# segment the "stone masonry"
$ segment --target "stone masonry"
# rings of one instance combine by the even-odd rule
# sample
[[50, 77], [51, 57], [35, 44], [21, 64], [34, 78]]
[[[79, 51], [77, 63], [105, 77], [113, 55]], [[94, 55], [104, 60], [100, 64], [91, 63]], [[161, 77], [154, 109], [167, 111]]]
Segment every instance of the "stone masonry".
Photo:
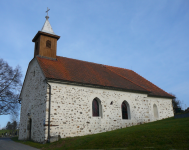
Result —
[[46, 111], [46, 101], [47, 85], [44, 81], [45, 78], [35, 58], [30, 63], [28, 68], [27, 73], [23, 87], [22, 96], [21, 94], [22, 99], [21, 104], [20, 128], [19, 133], [19, 139], [21, 140], [25, 140], [29, 138], [28, 136], [29, 120], [31, 117], [32, 121], [31, 134], [31, 138], [35, 141], [39, 142], [43, 142], [45, 138], [45, 128], [43, 124], [45, 119]]
[[[100, 89], [85, 87], [69, 85], [55, 83], [51, 83], [52, 91], [51, 114], [51, 122], [53, 126], [51, 128], [51, 135], [59, 135], [63, 138], [68, 137], [79, 136], [104, 132], [139, 124], [154, 121], [165, 118], [172, 117], [173, 113], [171, 99], [147, 97], [147, 94], [139, 94], [128, 92], [115, 91], [111, 90]], [[102, 110], [102, 115], [99, 117], [92, 117], [92, 102], [94, 98], [98, 98], [101, 102]], [[130, 119], [122, 119], [121, 105], [123, 101], [127, 101], [130, 107]], [[158, 110], [158, 119], [154, 119], [153, 106], [156, 103]], [[47, 134], [47, 126], [46, 128], [46, 136]], [[46, 110], [46, 117], [48, 112]], [[113, 103], [111, 106], [111, 101]]]

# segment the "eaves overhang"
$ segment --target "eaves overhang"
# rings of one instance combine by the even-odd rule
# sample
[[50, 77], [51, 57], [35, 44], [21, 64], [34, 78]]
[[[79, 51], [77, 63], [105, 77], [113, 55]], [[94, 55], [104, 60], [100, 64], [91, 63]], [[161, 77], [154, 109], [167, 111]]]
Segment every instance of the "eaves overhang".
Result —
[[109, 86], [105, 86], [94, 84], [83, 83], [79, 82], [64, 80], [57, 79], [51, 78], [47, 78], [45, 79], [49, 81], [48, 82], [56, 83], [65, 84], [79, 86], [89, 87], [94, 88], [107, 89], [111, 90], [122, 91], [136, 93], [148, 94], [152, 92], [146, 91], [134, 90], [121, 88]]
[[57, 40], [61, 37], [60, 36], [52, 34], [46, 32], [38, 31], [38, 32], [32, 40], [32, 42], [35, 42], [41, 34], [42, 35], [48, 36], [54, 38], [58, 39]]
[[166, 96], [154, 95], [148, 95], [148, 97], [163, 98], [167, 98], [172, 99], [176, 97], [172, 96]]

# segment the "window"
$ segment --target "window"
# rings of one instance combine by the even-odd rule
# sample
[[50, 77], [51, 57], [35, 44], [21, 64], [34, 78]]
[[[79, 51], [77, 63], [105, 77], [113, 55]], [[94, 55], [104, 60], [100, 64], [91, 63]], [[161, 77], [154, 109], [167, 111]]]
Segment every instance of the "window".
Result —
[[122, 113], [122, 119], [130, 119], [130, 108], [128, 103], [129, 102], [123, 101], [121, 105]]
[[93, 99], [92, 104], [92, 116], [95, 117], [101, 117], [102, 119], [103, 114], [102, 113], [102, 109], [101, 100], [100, 99], [96, 97], [96, 98]]
[[31, 135], [32, 131], [31, 133], [32, 129], [32, 120], [33, 119], [29, 118], [27, 126], [28, 134], [29, 135], [27, 135], [29, 140], [31, 140]]
[[153, 106], [154, 116], [154, 118], [157, 119], [158, 117], [158, 112], [157, 105], [155, 103]]
[[99, 104], [96, 98], [95, 98], [92, 103], [93, 116], [99, 116]]
[[48, 40], [46, 42], [46, 47], [51, 48], [51, 42], [52, 41]]

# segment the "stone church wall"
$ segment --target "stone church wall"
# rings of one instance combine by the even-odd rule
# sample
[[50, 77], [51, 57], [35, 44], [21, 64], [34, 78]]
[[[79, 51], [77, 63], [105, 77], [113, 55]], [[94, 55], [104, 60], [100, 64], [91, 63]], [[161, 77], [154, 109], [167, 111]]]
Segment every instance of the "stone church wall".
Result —
[[31, 118], [31, 139], [38, 142], [43, 142], [45, 138], [45, 131], [44, 122], [46, 113], [46, 101], [47, 85], [44, 81], [45, 78], [40, 68], [36, 59], [33, 59], [28, 68], [27, 74], [25, 80], [22, 91], [21, 98], [22, 98], [21, 105], [20, 127], [19, 134], [19, 138], [20, 140], [24, 140], [29, 139], [30, 129], [29, 121]]
[[[83, 87], [74, 85], [70, 85], [55, 83], [50, 83], [52, 88], [51, 105], [51, 136], [59, 135], [63, 138], [68, 137], [79, 136], [104, 132], [127, 127], [143, 123], [151, 122], [157, 120], [174, 116], [171, 102], [171, 99], [161, 98], [147, 97], [147, 94], [142, 94], [127, 92], [116, 91], [104, 89], [100, 89], [88, 87]], [[92, 102], [94, 98], [99, 98], [102, 108], [102, 113], [101, 117], [92, 117]], [[130, 119], [122, 119], [121, 105], [124, 100], [129, 104], [130, 108]], [[47, 126], [45, 132], [47, 138]], [[156, 112], [153, 110], [156, 109]], [[111, 106], [111, 102], [113, 103]]]
[[[51, 99], [51, 121], [50, 132], [51, 136], [59, 135], [63, 138], [97, 133], [104, 132], [127, 127], [143, 123], [145, 123], [173, 116], [173, 112], [172, 108], [171, 99], [149, 97], [145, 94], [118, 91], [88, 87], [55, 83], [50, 83], [52, 92]], [[45, 78], [42, 72], [36, 59], [34, 59], [30, 64], [27, 73], [21, 95], [22, 100], [21, 109], [20, 124], [19, 139], [24, 140], [29, 139], [29, 134], [30, 130], [29, 125], [29, 120], [32, 119], [31, 128], [31, 139], [37, 142], [43, 142], [47, 140], [48, 126], [48, 119], [49, 93], [47, 83], [43, 82]], [[98, 98], [100, 102], [102, 108], [100, 117], [92, 117], [92, 102], [94, 98]], [[121, 105], [124, 100], [129, 104], [130, 110], [130, 115], [129, 119], [122, 119]]]

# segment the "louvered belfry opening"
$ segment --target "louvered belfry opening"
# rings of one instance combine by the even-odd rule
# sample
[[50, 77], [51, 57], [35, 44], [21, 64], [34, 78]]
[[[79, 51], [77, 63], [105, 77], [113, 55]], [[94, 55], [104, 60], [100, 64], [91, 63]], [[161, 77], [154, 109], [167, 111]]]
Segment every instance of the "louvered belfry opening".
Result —
[[49, 40], [46, 41], [46, 46], [47, 48], [51, 48], [51, 41]]

